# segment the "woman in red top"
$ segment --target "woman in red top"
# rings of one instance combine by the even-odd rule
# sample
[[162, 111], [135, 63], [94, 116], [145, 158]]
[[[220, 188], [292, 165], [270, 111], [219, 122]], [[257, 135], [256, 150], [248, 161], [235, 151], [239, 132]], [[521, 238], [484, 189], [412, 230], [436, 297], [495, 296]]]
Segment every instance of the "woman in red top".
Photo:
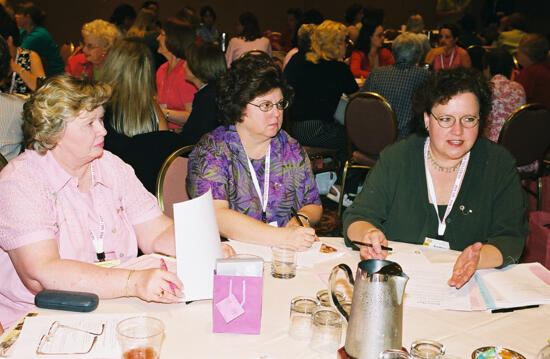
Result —
[[184, 124], [186, 123], [192, 108], [192, 104], [197, 88], [192, 84], [185, 80], [185, 49], [193, 43], [196, 37], [195, 32], [191, 26], [176, 20], [169, 20], [165, 22], [158, 38], [159, 44], [158, 52], [166, 58], [167, 62], [160, 66], [156, 74], [156, 82], [158, 94], [158, 100], [167, 121], [169, 128], [179, 132]]
[[394, 61], [390, 51], [387, 49], [382, 47], [384, 38], [383, 31], [383, 27], [379, 24], [370, 24], [366, 23], [361, 28], [355, 50], [352, 52], [350, 64], [350, 68], [353, 74], [357, 78], [366, 78], [372, 70], [377, 67], [392, 65]]
[[426, 56], [425, 62], [431, 65], [434, 70], [447, 69], [454, 69], [460, 67], [464, 67], [468, 68], [471, 67], [471, 60], [467, 51], [461, 47], [456, 45], [459, 34], [459, 30], [457, 26], [452, 24], [441, 25], [439, 32], [439, 42], [440, 46], [431, 50]]

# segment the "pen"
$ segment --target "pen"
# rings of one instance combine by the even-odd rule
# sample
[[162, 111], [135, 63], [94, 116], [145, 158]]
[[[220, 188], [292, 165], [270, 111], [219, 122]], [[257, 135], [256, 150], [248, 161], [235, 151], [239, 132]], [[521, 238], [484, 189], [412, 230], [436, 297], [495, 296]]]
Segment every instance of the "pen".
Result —
[[[165, 261], [163, 257], [162, 259], [161, 257], [160, 262], [161, 269], [167, 271], [167, 266]], [[170, 287], [173, 293], [173, 295], [176, 295], [175, 288], [174, 284], [171, 282], [169, 282]]]
[[303, 227], [304, 226], [299, 216], [298, 215], [297, 211], [292, 206], [291, 211], [292, 215], [296, 218], [299, 224], [299, 225]]
[[513, 312], [513, 311], [526, 309], [535, 308], [539, 307], [539, 305], [528, 305], [524, 306], [514, 307], [495, 309], [491, 310], [491, 313], [502, 313]]
[[[357, 245], [360, 245], [372, 248], [373, 247], [372, 244], [368, 243], [365, 243], [357, 241], [353, 241], [351, 242]], [[391, 247], [381, 246], [382, 250], [389, 251], [393, 251], [393, 249]]]

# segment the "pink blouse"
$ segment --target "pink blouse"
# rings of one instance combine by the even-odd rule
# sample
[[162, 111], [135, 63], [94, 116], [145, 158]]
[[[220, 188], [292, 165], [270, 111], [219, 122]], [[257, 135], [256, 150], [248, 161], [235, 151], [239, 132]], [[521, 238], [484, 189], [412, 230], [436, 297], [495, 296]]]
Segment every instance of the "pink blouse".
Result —
[[132, 168], [110, 152], [104, 151], [103, 156], [93, 162], [95, 177], [89, 193], [81, 193], [77, 187], [78, 180], [70, 175], [62, 168], [49, 151], [42, 155], [35, 151], [27, 150], [10, 162], [0, 173], [0, 257], [0, 275], [2, 282], [0, 289], [0, 322], [5, 329], [33, 306], [34, 294], [27, 289], [20, 279], [9, 257], [8, 252], [39, 241], [52, 239], [56, 240], [61, 258], [93, 263], [96, 259], [96, 253], [92, 243], [90, 231], [99, 232], [100, 217], [105, 222], [104, 249], [106, 253], [112, 252], [123, 262], [137, 256], [137, 240], [133, 226], [156, 218], [162, 214], [155, 198], [147, 191], [136, 177]]
[[443, 54], [437, 55], [434, 59], [432, 64], [434, 70], [447, 69], [454, 69], [460, 67], [461, 65], [460, 57], [463, 52], [467, 51], [457, 45], [448, 57]]

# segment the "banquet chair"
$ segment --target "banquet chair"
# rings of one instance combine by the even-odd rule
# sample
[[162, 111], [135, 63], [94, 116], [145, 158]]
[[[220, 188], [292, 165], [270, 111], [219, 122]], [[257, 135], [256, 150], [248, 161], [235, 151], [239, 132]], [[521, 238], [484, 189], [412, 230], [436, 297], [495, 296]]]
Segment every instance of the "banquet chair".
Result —
[[376, 162], [381, 151], [387, 146], [395, 142], [397, 138], [397, 122], [395, 113], [387, 100], [379, 94], [371, 92], [360, 92], [351, 96], [345, 113], [345, 126], [348, 138], [350, 158], [346, 162], [344, 166], [342, 180], [342, 189], [339, 200], [337, 213], [339, 217], [342, 212], [342, 207], [348, 169], [352, 168], [369, 169], [373, 167]]
[[8, 163], [7, 159], [0, 153], [0, 172]]
[[550, 109], [544, 105], [538, 104], [527, 104], [515, 110], [509, 117], [505, 123], [500, 133], [498, 143], [504, 146], [515, 157], [517, 166], [522, 166], [538, 161], [538, 166], [536, 170], [532, 172], [520, 172], [520, 179], [537, 179], [537, 188], [535, 193], [525, 187], [526, 191], [537, 198], [537, 210], [541, 210], [542, 206], [542, 198], [543, 194], [542, 177], [544, 169], [544, 158], [550, 146]]
[[472, 65], [472, 67], [477, 69], [481, 71], [483, 71], [483, 58], [486, 52], [485, 48], [479, 45], [470, 45], [466, 50], [468, 53], [470, 57]]
[[186, 185], [186, 179], [188, 172], [187, 163], [188, 165], [188, 158], [183, 156], [189, 154], [193, 149], [195, 145], [189, 145], [181, 148], [173, 152], [164, 162], [158, 174], [156, 185], [156, 195], [160, 209], [169, 217], [173, 218], [173, 204], [190, 199], [187, 192]]

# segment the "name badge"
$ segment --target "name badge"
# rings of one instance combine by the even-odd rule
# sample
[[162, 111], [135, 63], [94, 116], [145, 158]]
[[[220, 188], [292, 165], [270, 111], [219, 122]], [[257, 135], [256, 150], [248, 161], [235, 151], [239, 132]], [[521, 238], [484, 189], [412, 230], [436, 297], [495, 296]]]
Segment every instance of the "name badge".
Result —
[[428, 237], [425, 237], [425, 241], [424, 241], [423, 245], [426, 246], [434, 248], [447, 249], [447, 250], [450, 249], [449, 242], [432, 238]]
[[118, 265], [121, 264], [121, 260], [117, 257], [115, 251], [110, 251], [112, 252], [106, 252], [105, 255], [105, 261], [95, 261], [94, 264], [105, 268], [110, 268]]

